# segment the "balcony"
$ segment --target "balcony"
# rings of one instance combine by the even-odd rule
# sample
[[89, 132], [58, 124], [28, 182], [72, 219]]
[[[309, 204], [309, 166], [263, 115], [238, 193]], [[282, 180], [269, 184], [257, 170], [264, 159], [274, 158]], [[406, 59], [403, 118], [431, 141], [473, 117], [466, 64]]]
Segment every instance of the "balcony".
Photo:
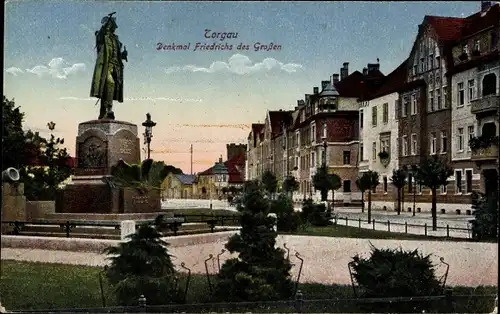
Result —
[[498, 144], [499, 136], [485, 137], [480, 136], [476, 138], [471, 139], [470, 144], [472, 150], [471, 155], [471, 160], [476, 162], [493, 161], [498, 158], [498, 148], [499, 142]]
[[474, 114], [493, 112], [497, 112], [500, 102], [500, 96], [498, 95], [489, 95], [478, 99], [471, 101], [471, 113]]

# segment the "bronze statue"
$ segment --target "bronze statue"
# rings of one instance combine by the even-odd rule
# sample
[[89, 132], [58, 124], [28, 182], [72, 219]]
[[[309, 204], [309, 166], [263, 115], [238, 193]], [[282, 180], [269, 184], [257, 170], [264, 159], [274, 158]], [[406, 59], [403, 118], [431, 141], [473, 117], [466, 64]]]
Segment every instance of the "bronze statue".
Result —
[[101, 20], [102, 25], [100, 30], [95, 32], [96, 39], [97, 57], [91, 87], [90, 96], [99, 98], [101, 103], [100, 106], [100, 113], [98, 119], [115, 119], [113, 111], [113, 100], [123, 103], [123, 71], [124, 65], [122, 60], [128, 61], [126, 47], [122, 50], [122, 44], [114, 32], [118, 27], [116, 23], [116, 18], [111, 16], [117, 12], [113, 12]]

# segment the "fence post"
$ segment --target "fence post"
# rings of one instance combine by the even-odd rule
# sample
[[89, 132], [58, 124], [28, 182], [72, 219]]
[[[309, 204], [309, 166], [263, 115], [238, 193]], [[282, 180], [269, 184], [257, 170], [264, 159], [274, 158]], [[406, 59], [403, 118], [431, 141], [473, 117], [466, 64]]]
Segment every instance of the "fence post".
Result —
[[297, 313], [301, 313], [302, 312], [303, 300], [303, 292], [302, 294], [301, 290], [298, 290], [295, 296], [295, 309]]
[[446, 312], [452, 313], [453, 311], [454, 313], [453, 306], [453, 300], [452, 296], [453, 292], [452, 289], [447, 289], [445, 290], [445, 294]]
[[405, 233], [408, 233], [408, 228], [407, 221], [405, 221]]
[[348, 226], [348, 217], [344, 218], [346, 219], [346, 226]]
[[360, 229], [361, 227], [361, 218], [358, 219], [358, 225]]
[[427, 223], [425, 223], [424, 226], [424, 235], [427, 236]]
[[390, 221], [389, 220], [387, 221], [388, 225], [388, 232], [390, 232]]
[[449, 225], [446, 226], [447, 237], [449, 238], [450, 237], [449, 230]]
[[373, 230], [375, 230], [375, 219], [372, 220]]
[[146, 303], [147, 301], [144, 295], [141, 294], [138, 300], [139, 306], [143, 312], [146, 312]]

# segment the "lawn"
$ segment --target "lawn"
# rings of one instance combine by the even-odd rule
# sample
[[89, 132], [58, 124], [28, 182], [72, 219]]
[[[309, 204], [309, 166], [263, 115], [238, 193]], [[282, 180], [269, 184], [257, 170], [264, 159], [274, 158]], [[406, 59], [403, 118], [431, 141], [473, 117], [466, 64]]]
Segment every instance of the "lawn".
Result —
[[[2, 305], [9, 310], [29, 310], [101, 307], [102, 301], [99, 284], [99, 273], [102, 269], [95, 267], [10, 261], [2, 261], [0, 289], [2, 298]], [[488, 312], [492, 310], [493, 302], [492, 297], [479, 300], [472, 300], [469, 296], [473, 294], [485, 295], [496, 294], [497, 287], [481, 287], [477, 288], [457, 287], [453, 290], [453, 295], [460, 294], [466, 296], [454, 305], [456, 312]], [[352, 287], [348, 286], [305, 283], [298, 285], [306, 300], [318, 299], [353, 298]], [[199, 303], [210, 302], [209, 289], [206, 276], [200, 275], [194, 275], [191, 279], [187, 297], [187, 303]], [[319, 307], [307, 308], [307, 311], [322, 312], [334, 312], [340, 310], [339, 305], [328, 301]], [[116, 305], [113, 300], [112, 290], [105, 282], [104, 286], [106, 302], [106, 306]], [[258, 308], [261, 311], [276, 311], [277, 307]], [[359, 308], [345, 308], [341, 310], [359, 312]], [[187, 277], [183, 276], [180, 281], [180, 285], [184, 287]], [[289, 308], [278, 309], [286, 312]]]
[[469, 242], [474, 241], [466, 238], [451, 238], [421, 235], [402, 233], [373, 230], [351, 226], [335, 225], [322, 227], [308, 226], [301, 228], [296, 232], [290, 233], [281, 233], [284, 234], [316, 236], [352, 238], [375, 239], [385, 239], [408, 240], [440, 241]]

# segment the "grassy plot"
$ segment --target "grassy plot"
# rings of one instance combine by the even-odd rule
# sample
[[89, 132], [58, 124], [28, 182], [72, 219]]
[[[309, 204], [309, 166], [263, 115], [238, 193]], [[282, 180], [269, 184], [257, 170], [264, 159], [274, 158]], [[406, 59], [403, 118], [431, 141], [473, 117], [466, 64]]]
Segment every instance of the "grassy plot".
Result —
[[[103, 307], [99, 283], [99, 273], [103, 268], [84, 266], [37, 263], [3, 260], [1, 264], [1, 279], [0, 286], [3, 306], [10, 310], [22, 310]], [[486, 299], [473, 300], [467, 296], [474, 294], [496, 294], [497, 287], [481, 287], [477, 288], [455, 287], [453, 293], [466, 296], [463, 300], [455, 303], [455, 312], [478, 312], [491, 311], [493, 304], [492, 298]], [[327, 285], [312, 283], [299, 284], [299, 288], [303, 293], [306, 300], [320, 299], [353, 298], [352, 287], [343, 285]], [[198, 303], [211, 302], [206, 275], [192, 275], [187, 297], [187, 303]], [[304, 311], [325, 312], [334, 312], [340, 310], [339, 305], [326, 302], [319, 306], [304, 307]], [[106, 306], [116, 305], [113, 299], [113, 292], [104, 278], [104, 288], [106, 300]], [[359, 312], [359, 308], [355, 306], [351, 308], [342, 307], [342, 311]], [[180, 286], [185, 288], [186, 278], [183, 274], [180, 280]], [[270, 308], [259, 308], [260, 311], [277, 311], [276, 307]], [[237, 312], [246, 312], [246, 308], [239, 307]], [[283, 312], [291, 310], [283, 308]], [[216, 278], [212, 278], [213, 283]]]
[[293, 233], [286, 233], [296, 235], [317, 236], [335, 237], [350, 238], [377, 239], [413, 240], [436, 241], [472, 242], [472, 239], [462, 238], [451, 238], [421, 235], [373, 230], [363, 228], [359, 228], [351, 226], [334, 225], [330, 226], [322, 227], [307, 226]]

